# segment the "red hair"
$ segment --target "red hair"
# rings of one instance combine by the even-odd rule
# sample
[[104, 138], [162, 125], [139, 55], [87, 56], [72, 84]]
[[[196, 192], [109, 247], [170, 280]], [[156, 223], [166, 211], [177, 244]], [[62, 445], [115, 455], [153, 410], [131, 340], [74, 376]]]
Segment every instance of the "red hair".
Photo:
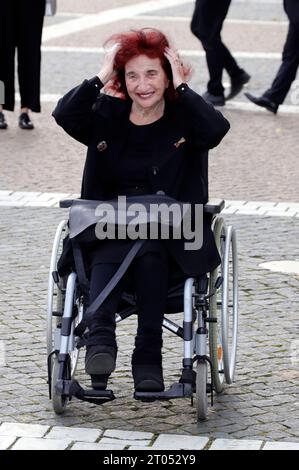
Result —
[[[126, 87], [125, 80], [125, 66], [129, 60], [140, 55], [145, 55], [151, 58], [159, 58], [166, 75], [170, 82], [168, 87], [165, 93], [165, 97], [171, 100], [175, 99], [178, 95], [173, 86], [171, 66], [164, 54], [165, 48], [169, 46], [169, 42], [166, 36], [159, 30], [152, 28], [144, 28], [137, 30], [133, 30], [113, 35], [106, 41], [104, 45], [119, 43], [120, 47], [115, 57], [115, 75], [109, 88], [120, 96], [127, 99], [129, 98]], [[191, 68], [183, 66], [186, 79], [190, 74]]]

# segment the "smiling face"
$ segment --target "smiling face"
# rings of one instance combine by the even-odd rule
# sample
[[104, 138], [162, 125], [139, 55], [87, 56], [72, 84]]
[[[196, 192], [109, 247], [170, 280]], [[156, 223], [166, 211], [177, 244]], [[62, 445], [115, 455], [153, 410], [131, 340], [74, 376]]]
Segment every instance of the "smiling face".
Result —
[[140, 55], [128, 61], [125, 67], [125, 79], [127, 91], [133, 102], [138, 106], [144, 109], [148, 109], [156, 106], [160, 103], [164, 101], [164, 94], [169, 82], [165, 72], [162, 66], [159, 58], [150, 58], [145, 55]]

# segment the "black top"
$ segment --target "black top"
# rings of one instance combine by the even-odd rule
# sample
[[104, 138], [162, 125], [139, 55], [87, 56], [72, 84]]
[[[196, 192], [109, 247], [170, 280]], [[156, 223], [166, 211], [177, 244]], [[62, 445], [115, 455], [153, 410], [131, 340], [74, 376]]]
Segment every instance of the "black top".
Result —
[[129, 120], [127, 141], [123, 154], [117, 166], [108, 160], [105, 170], [106, 170], [109, 194], [111, 198], [122, 195], [149, 194], [150, 190], [148, 182], [148, 167], [152, 164], [154, 152], [153, 145], [158, 138], [164, 118], [163, 116], [155, 122], [145, 125], [136, 125]]
[[[154, 122], [146, 125], [137, 125], [129, 121], [127, 141], [122, 157], [116, 167], [112, 162], [108, 161], [105, 168], [107, 175], [107, 179], [109, 191], [109, 199], [122, 195], [128, 196], [146, 194], [150, 194], [151, 192], [148, 182], [148, 168], [152, 163], [154, 155], [154, 144], [161, 130], [163, 123], [164, 116]], [[92, 266], [99, 263], [114, 263], [122, 261], [128, 250], [128, 246], [135, 242], [131, 240], [110, 240], [106, 239], [95, 243], [91, 255], [90, 261]], [[137, 255], [137, 257], [149, 251], [159, 251], [166, 248], [165, 240], [161, 247], [162, 240], [157, 240], [153, 241], [147, 240]]]

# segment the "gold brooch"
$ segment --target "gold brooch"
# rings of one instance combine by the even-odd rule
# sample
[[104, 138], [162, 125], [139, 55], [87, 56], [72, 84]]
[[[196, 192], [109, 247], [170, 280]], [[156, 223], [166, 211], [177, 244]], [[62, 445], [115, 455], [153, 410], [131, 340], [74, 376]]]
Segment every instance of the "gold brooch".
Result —
[[174, 145], [177, 149], [182, 143], [186, 142], [185, 138], [183, 136], [178, 142], [174, 143]]
[[107, 149], [107, 145], [106, 141], [102, 141], [98, 143], [97, 148], [99, 152], [102, 152], [106, 150]]

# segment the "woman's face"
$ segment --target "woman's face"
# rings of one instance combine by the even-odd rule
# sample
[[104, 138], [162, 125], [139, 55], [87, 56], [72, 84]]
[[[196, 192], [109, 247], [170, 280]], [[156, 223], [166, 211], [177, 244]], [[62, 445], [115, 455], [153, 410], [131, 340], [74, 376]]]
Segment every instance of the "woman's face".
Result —
[[128, 61], [125, 67], [125, 80], [128, 93], [133, 102], [145, 109], [150, 108], [154, 106], [164, 99], [164, 94], [169, 82], [159, 58], [150, 58], [145, 55], [139, 55]]

